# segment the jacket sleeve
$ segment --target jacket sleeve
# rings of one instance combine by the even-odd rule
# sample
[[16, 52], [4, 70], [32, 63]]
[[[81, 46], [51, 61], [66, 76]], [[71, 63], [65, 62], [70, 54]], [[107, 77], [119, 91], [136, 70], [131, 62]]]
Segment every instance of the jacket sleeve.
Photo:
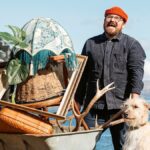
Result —
[[[85, 64], [85, 69], [84, 70], [80, 81], [77, 89], [75, 95], [75, 99], [80, 105], [84, 105], [83, 104], [86, 94], [87, 84], [88, 78], [88, 74], [89, 64], [88, 66], [89, 62], [89, 60], [88, 58], [86, 65]], [[83, 55], [88, 56], [87, 49], [88, 46], [86, 45], [88, 45], [87, 42], [86, 42], [83, 48], [81, 55]]]
[[134, 40], [134, 41], [129, 50], [128, 60], [128, 64], [129, 82], [131, 89], [131, 93], [135, 93], [140, 94], [143, 88], [143, 81], [142, 81], [144, 73], [144, 61], [146, 57], [146, 55], [142, 47], [138, 41]]

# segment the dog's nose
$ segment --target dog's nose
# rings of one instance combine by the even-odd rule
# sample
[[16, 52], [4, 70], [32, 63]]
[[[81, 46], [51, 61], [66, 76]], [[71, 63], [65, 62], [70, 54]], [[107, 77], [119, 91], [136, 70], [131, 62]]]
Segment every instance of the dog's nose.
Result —
[[127, 115], [129, 114], [125, 113], [123, 114], [124, 118], [127, 118], [129, 116]]

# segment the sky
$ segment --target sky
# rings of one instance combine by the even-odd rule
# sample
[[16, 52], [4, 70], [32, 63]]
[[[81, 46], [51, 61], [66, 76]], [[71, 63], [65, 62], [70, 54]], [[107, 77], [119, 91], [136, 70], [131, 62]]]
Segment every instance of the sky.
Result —
[[114, 6], [118, 6], [125, 10], [129, 17], [129, 19], [123, 31], [125, 33], [133, 37], [139, 41], [143, 47], [146, 53], [147, 57], [145, 61], [145, 66], [144, 70], [145, 70], [144, 80], [150, 80], [150, 68], [149, 70], [150, 62], [150, 14], [150, 0], [1, 0], [0, 26], [0, 32], [8, 31], [7, 25], [14, 25], [20, 27], [22, 27], [25, 23], [34, 18], [41, 17], [51, 18], [58, 22], [68, 33], [73, 43], [74, 49], [76, 53], [80, 54], [84, 44], [87, 39], [93, 36], [103, 33], [103, 26], [104, 14], [105, 10], [109, 8]]

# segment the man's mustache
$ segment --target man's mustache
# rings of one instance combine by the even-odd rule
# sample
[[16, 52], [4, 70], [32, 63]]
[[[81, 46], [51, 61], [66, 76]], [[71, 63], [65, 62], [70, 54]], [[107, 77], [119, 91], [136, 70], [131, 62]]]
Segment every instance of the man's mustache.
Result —
[[116, 23], [112, 21], [111, 21], [106, 25], [109, 26], [117, 27], [117, 23]]

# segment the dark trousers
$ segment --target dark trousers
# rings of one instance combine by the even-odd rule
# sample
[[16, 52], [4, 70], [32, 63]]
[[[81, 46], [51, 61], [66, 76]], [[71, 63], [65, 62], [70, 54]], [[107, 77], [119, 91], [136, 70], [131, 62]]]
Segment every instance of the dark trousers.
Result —
[[[105, 108], [104, 110], [92, 109], [90, 111], [86, 117], [85, 116], [85, 120], [89, 127], [95, 127], [95, 119], [97, 115], [97, 122], [99, 125], [102, 124], [108, 120], [115, 114], [120, 110], [108, 110]], [[125, 137], [125, 133], [127, 129], [126, 125], [123, 123], [110, 127], [110, 131], [112, 138], [114, 149], [115, 150], [122, 150], [122, 145], [123, 147]]]

